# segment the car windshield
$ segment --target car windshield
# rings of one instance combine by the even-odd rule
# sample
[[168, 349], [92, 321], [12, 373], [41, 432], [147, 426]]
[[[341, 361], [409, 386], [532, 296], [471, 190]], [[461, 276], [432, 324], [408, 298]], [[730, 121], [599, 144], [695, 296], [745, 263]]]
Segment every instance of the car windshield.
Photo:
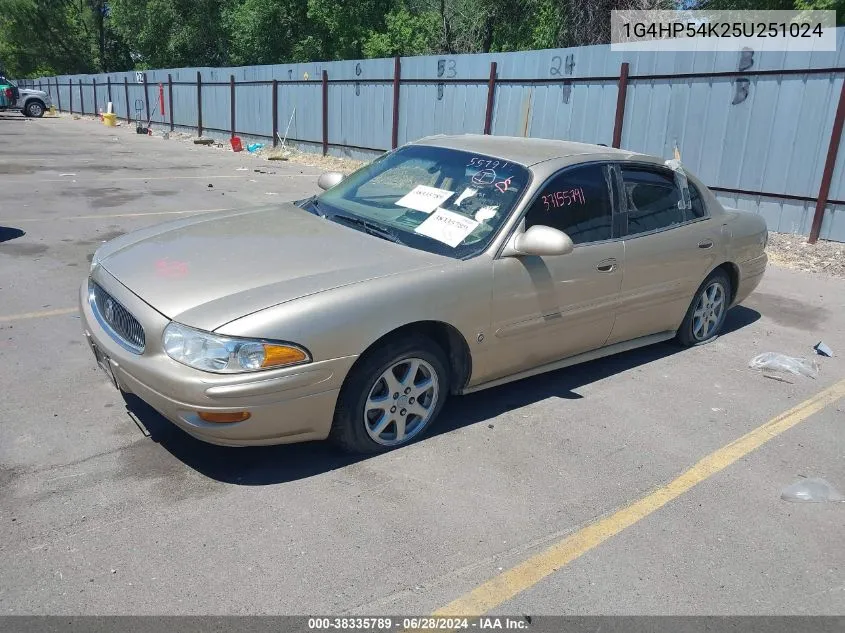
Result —
[[485, 249], [509, 215], [529, 183], [530, 176], [527, 168], [499, 158], [432, 146], [412, 145], [384, 155], [358, 171], [318, 197], [310, 206], [313, 211], [334, 220], [422, 250], [463, 259], [475, 256]]

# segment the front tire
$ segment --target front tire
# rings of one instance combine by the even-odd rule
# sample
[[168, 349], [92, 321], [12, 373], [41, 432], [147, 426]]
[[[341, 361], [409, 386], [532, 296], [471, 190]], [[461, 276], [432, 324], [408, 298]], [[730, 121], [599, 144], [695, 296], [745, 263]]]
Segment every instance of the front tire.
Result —
[[29, 117], [38, 118], [43, 117], [45, 110], [45, 105], [41, 102], [37, 100], [34, 100], [27, 103], [24, 110], [24, 114]]
[[677, 334], [677, 341], [686, 347], [704, 344], [711, 341], [717, 337], [722, 329], [731, 300], [731, 283], [726, 273], [719, 268], [711, 273], [698, 289]]
[[358, 454], [376, 454], [406, 445], [422, 436], [438, 416], [449, 391], [449, 372], [445, 354], [434, 342], [424, 337], [410, 336], [381, 346], [365, 354], [352, 369], [339, 395], [329, 439], [346, 452]]

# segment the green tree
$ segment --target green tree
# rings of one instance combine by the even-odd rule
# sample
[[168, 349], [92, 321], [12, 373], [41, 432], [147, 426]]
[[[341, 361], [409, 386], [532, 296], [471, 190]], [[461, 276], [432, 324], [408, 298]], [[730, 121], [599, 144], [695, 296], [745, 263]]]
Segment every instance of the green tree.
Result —
[[131, 63], [128, 52], [113, 30], [105, 0], [0, 0], [0, 60], [10, 75], [25, 76], [38, 72], [48, 74], [56, 73], [65, 74], [98, 72], [124, 68]]
[[307, 21], [307, 4], [304, 0], [284, 2], [269, 0], [239, 0], [229, 5], [223, 12], [223, 25], [229, 39], [229, 62], [236, 65], [257, 64], [271, 64], [289, 61], [293, 58], [297, 38], [301, 36]]
[[396, 55], [411, 56], [431, 54], [437, 52], [437, 39], [439, 35], [439, 23], [437, 14], [431, 11], [419, 12], [413, 14], [405, 7], [401, 7], [390, 12], [385, 18], [385, 27], [383, 31], [370, 30], [368, 35], [363, 44], [363, 52], [366, 57], [373, 58], [388, 57]]
[[131, 49], [136, 66], [142, 68], [156, 68], [198, 66], [217, 66], [226, 65], [228, 61], [228, 35], [223, 26], [223, 14], [227, 0], [110, 0], [111, 17], [114, 27]]

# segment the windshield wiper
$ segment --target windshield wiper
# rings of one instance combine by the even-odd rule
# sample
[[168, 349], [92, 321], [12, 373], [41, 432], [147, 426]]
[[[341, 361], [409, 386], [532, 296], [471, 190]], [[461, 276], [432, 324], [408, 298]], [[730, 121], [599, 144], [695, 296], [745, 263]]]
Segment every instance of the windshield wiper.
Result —
[[357, 217], [335, 213], [330, 215], [324, 216], [331, 220], [340, 221], [363, 229], [367, 233], [395, 243], [404, 245], [404, 242], [393, 232], [379, 225]]

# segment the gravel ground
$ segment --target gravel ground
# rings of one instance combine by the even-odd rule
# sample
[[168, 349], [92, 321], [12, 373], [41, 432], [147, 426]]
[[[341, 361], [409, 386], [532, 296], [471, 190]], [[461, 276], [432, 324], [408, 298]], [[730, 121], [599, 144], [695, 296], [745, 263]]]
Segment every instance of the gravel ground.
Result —
[[806, 236], [786, 234], [770, 232], [767, 250], [770, 259], [770, 263], [776, 266], [809, 272], [826, 274], [838, 277], [845, 277], [845, 243], [819, 240], [815, 245], [808, 244]]

